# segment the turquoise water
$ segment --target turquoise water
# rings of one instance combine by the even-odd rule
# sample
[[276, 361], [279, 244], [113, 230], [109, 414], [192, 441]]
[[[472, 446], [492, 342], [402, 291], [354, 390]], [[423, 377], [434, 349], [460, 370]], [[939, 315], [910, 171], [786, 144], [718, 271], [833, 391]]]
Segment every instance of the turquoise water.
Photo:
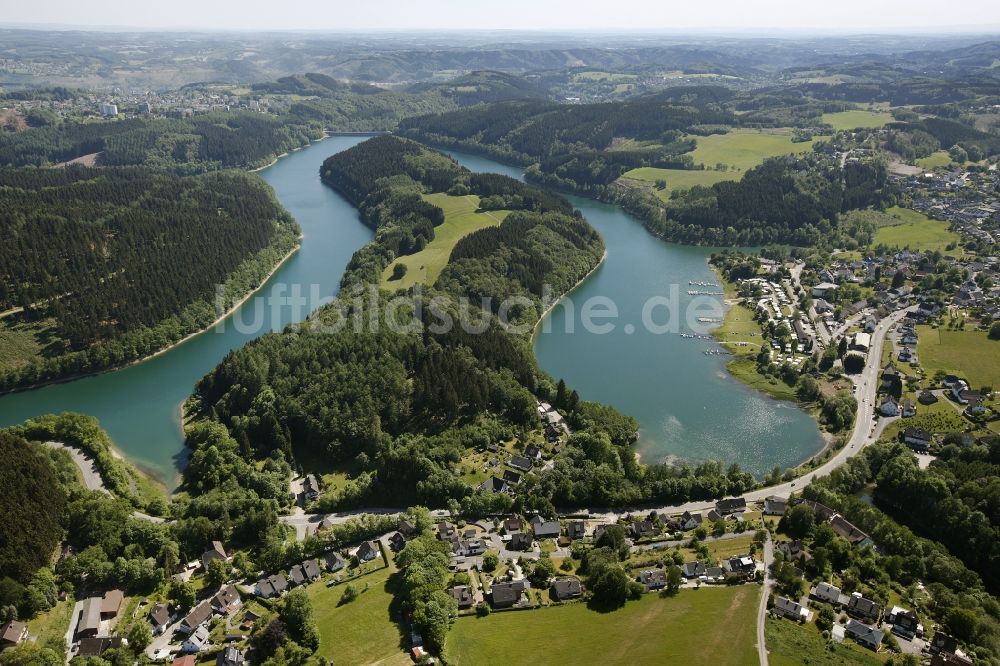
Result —
[[[820, 436], [812, 419], [792, 405], [773, 401], [728, 377], [722, 357], [704, 356], [700, 351], [713, 347], [713, 343], [650, 333], [640, 324], [642, 306], [650, 296], [669, 295], [671, 285], [678, 285], [680, 307], [687, 305], [688, 280], [714, 281], [705, 261], [708, 250], [663, 243], [652, 238], [635, 219], [614, 207], [571, 196], [573, 202], [604, 237], [609, 253], [605, 264], [570, 296], [579, 305], [592, 296], [607, 296], [620, 310], [615, 332], [605, 335], [587, 333], [579, 323], [580, 307], [576, 308], [575, 333], [566, 333], [566, 311], [558, 306], [547, 319], [552, 329], [537, 336], [534, 349], [544, 370], [563, 378], [587, 400], [603, 401], [637, 418], [642, 426], [638, 450], [647, 463], [677, 457], [696, 460], [718, 458], [758, 472], [799, 462], [820, 448]], [[114, 439], [117, 448], [137, 464], [167, 482], [175, 481], [184, 450], [180, 422], [180, 407], [196, 383], [230, 351], [264, 333], [303, 319], [319, 302], [309, 297], [307, 307], [273, 306], [296, 288], [304, 295], [333, 296], [351, 254], [371, 240], [371, 231], [360, 223], [356, 209], [319, 181], [319, 166], [326, 157], [360, 142], [364, 137], [333, 137], [287, 156], [261, 173], [303, 229], [302, 249], [279, 269], [262, 291], [216, 327], [151, 360], [121, 370], [0, 398], [0, 425], [12, 425], [43, 413], [78, 411], [96, 416]], [[477, 156], [452, 153], [466, 168], [522, 177], [524, 171]], [[627, 323], [636, 327], [632, 334], [625, 333]]]

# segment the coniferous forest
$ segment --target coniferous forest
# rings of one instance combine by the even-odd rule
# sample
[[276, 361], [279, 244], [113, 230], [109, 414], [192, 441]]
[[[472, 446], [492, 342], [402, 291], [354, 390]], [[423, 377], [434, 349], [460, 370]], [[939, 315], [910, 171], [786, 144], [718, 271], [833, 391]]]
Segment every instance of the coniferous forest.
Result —
[[41, 360], [5, 369], [0, 386], [11, 387], [73, 373], [97, 370], [149, 354], [216, 319], [216, 285], [226, 285], [223, 302], [226, 307], [255, 286], [296, 243], [298, 227], [259, 179], [243, 172], [225, 171], [182, 177], [171, 172], [138, 167], [70, 168], [45, 170], [30, 168], [0, 170], [5, 205], [0, 213], [0, 227], [6, 240], [0, 247], [0, 311], [7, 312], [2, 323], [43, 330], [48, 341]]

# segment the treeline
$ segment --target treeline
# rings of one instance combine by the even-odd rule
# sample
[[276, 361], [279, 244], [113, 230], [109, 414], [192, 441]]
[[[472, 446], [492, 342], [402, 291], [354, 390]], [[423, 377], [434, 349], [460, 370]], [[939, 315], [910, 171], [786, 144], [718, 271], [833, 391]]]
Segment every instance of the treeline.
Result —
[[140, 167], [90, 168], [75, 166], [60, 170], [0, 169], [5, 204], [0, 214], [0, 227], [6, 240], [0, 247], [0, 310], [24, 308], [9, 318], [27, 322], [50, 321], [57, 340], [46, 348], [43, 358], [18, 368], [9, 368], [0, 379], [0, 388], [104, 368], [143, 356], [211, 323], [216, 317], [216, 285], [225, 285], [221, 303], [228, 307], [258, 283], [296, 243], [299, 228], [260, 180], [243, 173], [227, 171], [186, 177]]
[[882, 207], [894, 201], [894, 188], [889, 184], [886, 164], [879, 162], [845, 164], [843, 169], [832, 163], [824, 164], [816, 156], [772, 158], [748, 171], [740, 181], [724, 181], [708, 187], [695, 187], [674, 195], [669, 205], [668, 215], [680, 224], [719, 228], [729, 225], [740, 227], [757, 225], [779, 229], [779, 235], [786, 236], [807, 225], [815, 226], [823, 220], [836, 221], [840, 213], [853, 209], [874, 206]]

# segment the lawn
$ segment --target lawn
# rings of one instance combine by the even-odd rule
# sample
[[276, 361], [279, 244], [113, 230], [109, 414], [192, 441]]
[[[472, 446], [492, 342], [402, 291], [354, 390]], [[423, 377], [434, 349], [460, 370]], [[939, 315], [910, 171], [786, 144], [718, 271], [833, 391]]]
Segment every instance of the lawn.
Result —
[[[859, 646], [846, 638], [842, 645], [825, 640], [813, 623], [802, 625], [783, 619], [767, 618], [765, 628], [765, 637], [770, 665], [775, 666], [799, 666], [805, 662], [813, 666], [874, 666], [884, 663], [886, 655], [877, 654]], [[803, 655], [808, 655], [808, 661], [803, 661]]]
[[944, 434], [963, 431], [969, 426], [969, 422], [954, 408], [947, 398], [941, 398], [938, 402], [931, 405], [916, 404], [916, 414], [912, 417], [897, 420], [886, 427], [882, 435], [882, 439], [895, 439], [902, 430], [909, 427], [921, 428], [934, 433]]
[[776, 399], [794, 401], [796, 397], [795, 388], [777, 378], [763, 375], [757, 372], [755, 358], [752, 356], [736, 357], [727, 363], [726, 367], [729, 373], [738, 380], [757, 390], [767, 394]]
[[597, 612], [580, 603], [536, 610], [495, 613], [486, 618], [462, 617], [455, 622], [447, 641], [447, 663], [461, 665], [503, 664], [508, 665], [545, 663], [551, 665], [588, 663], [601, 664], [651, 664], [684, 663], [690, 666], [704, 665], [719, 666], [756, 664], [755, 619], [760, 588], [756, 585], [683, 591], [671, 599], [648, 594], [638, 601], [630, 601], [621, 609], [606, 613]]
[[919, 212], [908, 209], [894, 207], [887, 210], [890, 215], [898, 219], [900, 223], [883, 226], [877, 229], [873, 244], [894, 247], [908, 247], [913, 251], [934, 250], [958, 256], [963, 254], [960, 247], [948, 251], [947, 246], [960, 240], [958, 235], [948, 230], [948, 223], [944, 221], [934, 220]]
[[789, 135], [747, 130], [740, 130], [721, 135], [713, 135], [705, 137], [696, 137], [697, 147], [691, 154], [695, 163], [701, 163], [707, 166], [714, 166], [720, 163], [745, 171], [758, 165], [768, 157], [809, 152], [812, 148], [813, 141], [794, 143]]
[[[457, 242], [463, 237], [473, 232], [487, 227], [499, 225], [510, 211], [493, 211], [477, 212], [479, 204], [479, 197], [474, 195], [460, 196], [452, 196], [442, 193], [423, 195], [425, 200], [441, 208], [445, 214], [445, 222], [434, 229], [436, 237], [419, 252], [397, 258], [383, 271], [381, 286], [392, 290], [408, 288], [418, 283], [429, 285], [433, 284], [448, 261], [452, 250]], [[389, 280], [396, 265], [401, 263], [407, 266], [407, 273], [399, 280]]]
[[367, 583], [368, 589], [361, 592], [353, 602], [338, 606], [345, 588], [344, 584], [328, 588], [322, 583], [311, 584], [307, 589], [314, 611], [320, 634], [320, 646], [318, 655], [326, 658], [337, 664], [407, 664], [411, 662], [401, 645], [402, 634], [399, 624], [393, 620], [390, 614], [390, 605], [394, 597], [388, 589], [391, 568], [384, 568], [378, 571], [351, 581], [360, 591]]
[[951, 159], [948, 151], [943, 150], [939, 150], [927, 157], [918, 159], [916, 160], [916, 164], [924, 169], [931, 170], [940, 167], [948, 167], [951, 163]]
[[975, 390], [983, 386], [1000, 387], [1000, 341], [990, 340], [985, 332], [949, 330], [941, 328], [935, 329], [929, 326], [920, 326], [919, 330], [918, 357], [928, 376], [933, 377], [938, 370], [966, 378]]
[[822, 121], [832, 126], [835, 131], [859, 128], [880, 128], [892, 121], [892, 115], [885, 113], [879, 113], [862, 110], [852, 110], [840, 112], [823, 114]]
[[[643, 167], [630, 170], [621, 177], [627, 180], [638, 181], [639, 186], [654, 188], [653, 191], [661, 200], [666, 201], [670, 198], [671, 192], [685, 190], [697, 185], [708, 186], [726, 180], [735, 180], [741, 178], [741, 173], [732, 171], [670, 169]], [[655, 182], [663, 179], [666, 183], [666, 188], [662, 190], [655, 189]]]

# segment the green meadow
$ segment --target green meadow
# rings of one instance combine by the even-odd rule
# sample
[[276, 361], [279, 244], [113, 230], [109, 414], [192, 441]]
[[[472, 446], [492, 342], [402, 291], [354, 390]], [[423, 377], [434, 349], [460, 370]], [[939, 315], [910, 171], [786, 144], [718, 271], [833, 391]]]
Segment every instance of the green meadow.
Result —
[[749, 130], [740, 130], [721, 135], [712, 135], [705, 137], [697, 137], [697, 147], [691, 154], [695, 163], [700, 163], [710, 167], [720, 163], [745, 171], [758, 165], [769, 157], [809, 152], [815, 140], [800, 142], [792, 142], [790, 134], [780, 134]]
[[[475, 195], [459, 196], [451, 196], [444, 193], [422, 195], [425, 200], [441, 208], [445, 214], [445, 222], [435, 229], [435, 238], [418, 253], [398, 257], [383, 270], [381, 287], [394, 290], [408, 288], [418, 283], [429, 285], [433, 284], [449, 260], [452, 249], [461, 238], [475, 231], [491, 226], [497, 226], [511, 211], [488, 211], [478, 212], [479, 197]], [[404, 264], [408, 268], [406, 273], [400, 280], [390, 280], [396, 264]]]
[[860, 128], [880, 128], [892, 121], [892, 116], [887, 113], [880, 113], [862, 110], [851, 110], [839, 112], [823, 114], [822, 121], [832, 126], [836, 131]]
[[935, 250], [961, 256], [962, 249], [947, 250], [948, 245], [960, 241], [959, 236], [949, 230], [947, 222], [932, 219], [919, 212], [898, 207], [887, 209], [887, 213], [898, 220], [899, 224], [890, 224], [880, 227], [875, 234], [874, 245], [881, 244], [892, 247], [908, 247], [914, 251]]
[[[733, 171], [727, 172], [711, 170], [697, 170], [669, 169], [650, 167], [643, 167], [629, 170], [621, 178], [631, 181], [635, 181], [640, 187], [649, 187], [662, 200], [667, 201], [673, 192], [689, 189], [697, 185], [704, 186], [709, 186], [725, 180], [735, 180], [741, 178], [741, 173]], [[662, 190], [655, 189], [655, 183], [660, 180], [666, 181], [666, 188]]]

